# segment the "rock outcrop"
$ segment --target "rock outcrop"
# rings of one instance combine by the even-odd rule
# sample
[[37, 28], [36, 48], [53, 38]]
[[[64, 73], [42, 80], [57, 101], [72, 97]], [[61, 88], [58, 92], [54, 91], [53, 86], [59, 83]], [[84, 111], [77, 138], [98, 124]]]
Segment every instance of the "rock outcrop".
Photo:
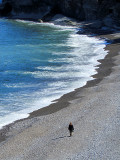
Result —
[[[112, 18], [119, 26], [120, 24], [120, 20], [119, 22], [120, 16], [120, 0], [74, 0], [26, 0], [22, 1], [18, 0], [3, 0], [2, 7], [3, 5], [3, 9], [1, 9], [1, 15], [4, 16], [10, 16], [16, 18], [16, 17], [21, 18], [28, 18], [41, 19], [46, 20], [46, 17], [48, 21], [52, 14], [53, 15], [54, 15], [58, 13], [64, 14], [64, 15], [75, 18], [81, 21], [88, 20], [86, 21], [97, 20], [99, 19], [100, 20], [105, 18], [105, 21], [108, 20], [106, 17]], [[109, 23], [111, 23], [110, 20], [109, 18]]]

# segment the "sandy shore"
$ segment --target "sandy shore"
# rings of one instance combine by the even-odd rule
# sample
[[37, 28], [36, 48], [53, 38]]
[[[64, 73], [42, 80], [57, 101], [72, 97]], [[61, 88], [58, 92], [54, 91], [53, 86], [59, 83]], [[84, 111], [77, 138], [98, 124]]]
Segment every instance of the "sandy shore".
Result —
[[[98, 74], [94, 75], [95, 80], [88, 82], [85, 86], [70, 93], [65, 95], [59, 99], [57, 103], [53, 104], [48, 107], [41, 109], [32, 113], [29, 118], [16, 122], [6, 127], [0, 131], [1, 136], [0, 137], [0, 160], [116, 160], [120, 159], [120, 132], [119, 128], [120, 124], [119, 114], [120, 110], [120, 47], [120, 33], [110, 34], [108, 33], [99, 35], [101, 37], [107, 38], [112, 40], [112, 44], [108, 44], [105, 49], [109, 50], [109, 54], [105, 58], [104, 60], [100, 60], [101, 64], [99, 66], [98, 70]], [[74, 125], [75, 130], [73, 136], [69, 137], [68, 129], [68, 125], [71, 120]]]

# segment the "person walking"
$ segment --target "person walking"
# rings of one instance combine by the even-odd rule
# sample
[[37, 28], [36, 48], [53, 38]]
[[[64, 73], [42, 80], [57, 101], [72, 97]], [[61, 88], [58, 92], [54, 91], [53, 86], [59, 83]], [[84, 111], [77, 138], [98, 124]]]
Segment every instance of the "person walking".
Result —
[[72, 123], [70, 122], [68, 129], [70, 134], [70, 137], [73, 135], [74, 127]]

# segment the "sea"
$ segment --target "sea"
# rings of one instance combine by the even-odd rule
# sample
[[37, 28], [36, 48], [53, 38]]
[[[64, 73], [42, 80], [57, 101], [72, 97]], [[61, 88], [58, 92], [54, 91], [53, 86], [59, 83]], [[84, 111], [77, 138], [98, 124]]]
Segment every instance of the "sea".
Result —
[[87, 81], [93, 79], [92, 75], [96, 74], [97, 65], [100, 63], [97, 60], [104, 58], [107, 53], [105, 49], [106, 43], [104, 40], [98, 39], [92, 36], [82, 35], [76, 33], [80, 30], [76, 27], [72, 27], [55, 25], [51, 23], [38, 23], [30, 21], [18, 20], [14, 20], [0, 19], [0, 128], [17, 120], [28, 117], [30, 112], [34, 111], [49, 105], [49, 104], [54, 103], [54, 100], [59, 98], [63, 95], [85, 85]]

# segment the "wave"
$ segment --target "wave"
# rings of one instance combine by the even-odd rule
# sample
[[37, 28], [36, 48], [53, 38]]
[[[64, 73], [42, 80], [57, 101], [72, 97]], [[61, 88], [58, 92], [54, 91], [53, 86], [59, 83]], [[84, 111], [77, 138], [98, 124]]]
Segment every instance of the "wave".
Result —
[[[0, 126], [1, 127], [19, 119], [28, 117], [30, 112], [47, 106], [53, 102], [53, 100], [60, 98], [62, 95], [72, 91], [77, 88], [85, 85], [87, 81], [94, 79], [90, 76], [96, 74], [96, 66], [99, 64], [98, 59], [103, 59], [107, 53], [104, 49], [107, 43], [103, 40], [98, 39], [94, 37], [90, 37], [83, 35], [76, 34], [77, 30], [76, 27], [72, 27], [55, 25], [51, 23], [38, 23], [29, 21], [17, 20], [16, 19], [16, 23], [25, 24], [26, 28], [22, 31], [26, 31], [27, 26], [32, 26], [33, 32], [35, 26], [43, 27], [38, 30], [41, 30], [47, 26], [47, 33], [51, 32], [50, 37], [44, 36], [41, 44], [38, 39], [39, 31], [37, 30], [31, 39], [32, 42], [37, 39], [37, 43], [20, 43], [15, 43], [15, 51], [13, 54], [13, 49], [8, 56], [15, 57], [18, 50], [20, 54], [15, 61], [11, 57], [11, 62], [15, 62], [15, 66], [11, 63], [7, 61], [5, 65], [12, 64], [11, 68], [7, 67], [7, 69], [1, 73], [5, 76], [8, 75], [7, 79], [10, 78], [10, 81], [6, 81], [2, 84], [5, 90], [5, 95], [2, 96], [1, 101], [1, 106]], [[58, 37], [55, 35], [59, 35], [60, 39], [58, 42]], [[27, 32], [27, 39], [29, 35]], [[26, 42], [26, 36], [24, 41]], [[49, 42], [47, 38], [50, 38]], [[52, 38], [53, 35], [54, 41]], [[6, 77], [3, 78], [6, 80]], [[46, 34], [46, 30], [44, 31]]]

